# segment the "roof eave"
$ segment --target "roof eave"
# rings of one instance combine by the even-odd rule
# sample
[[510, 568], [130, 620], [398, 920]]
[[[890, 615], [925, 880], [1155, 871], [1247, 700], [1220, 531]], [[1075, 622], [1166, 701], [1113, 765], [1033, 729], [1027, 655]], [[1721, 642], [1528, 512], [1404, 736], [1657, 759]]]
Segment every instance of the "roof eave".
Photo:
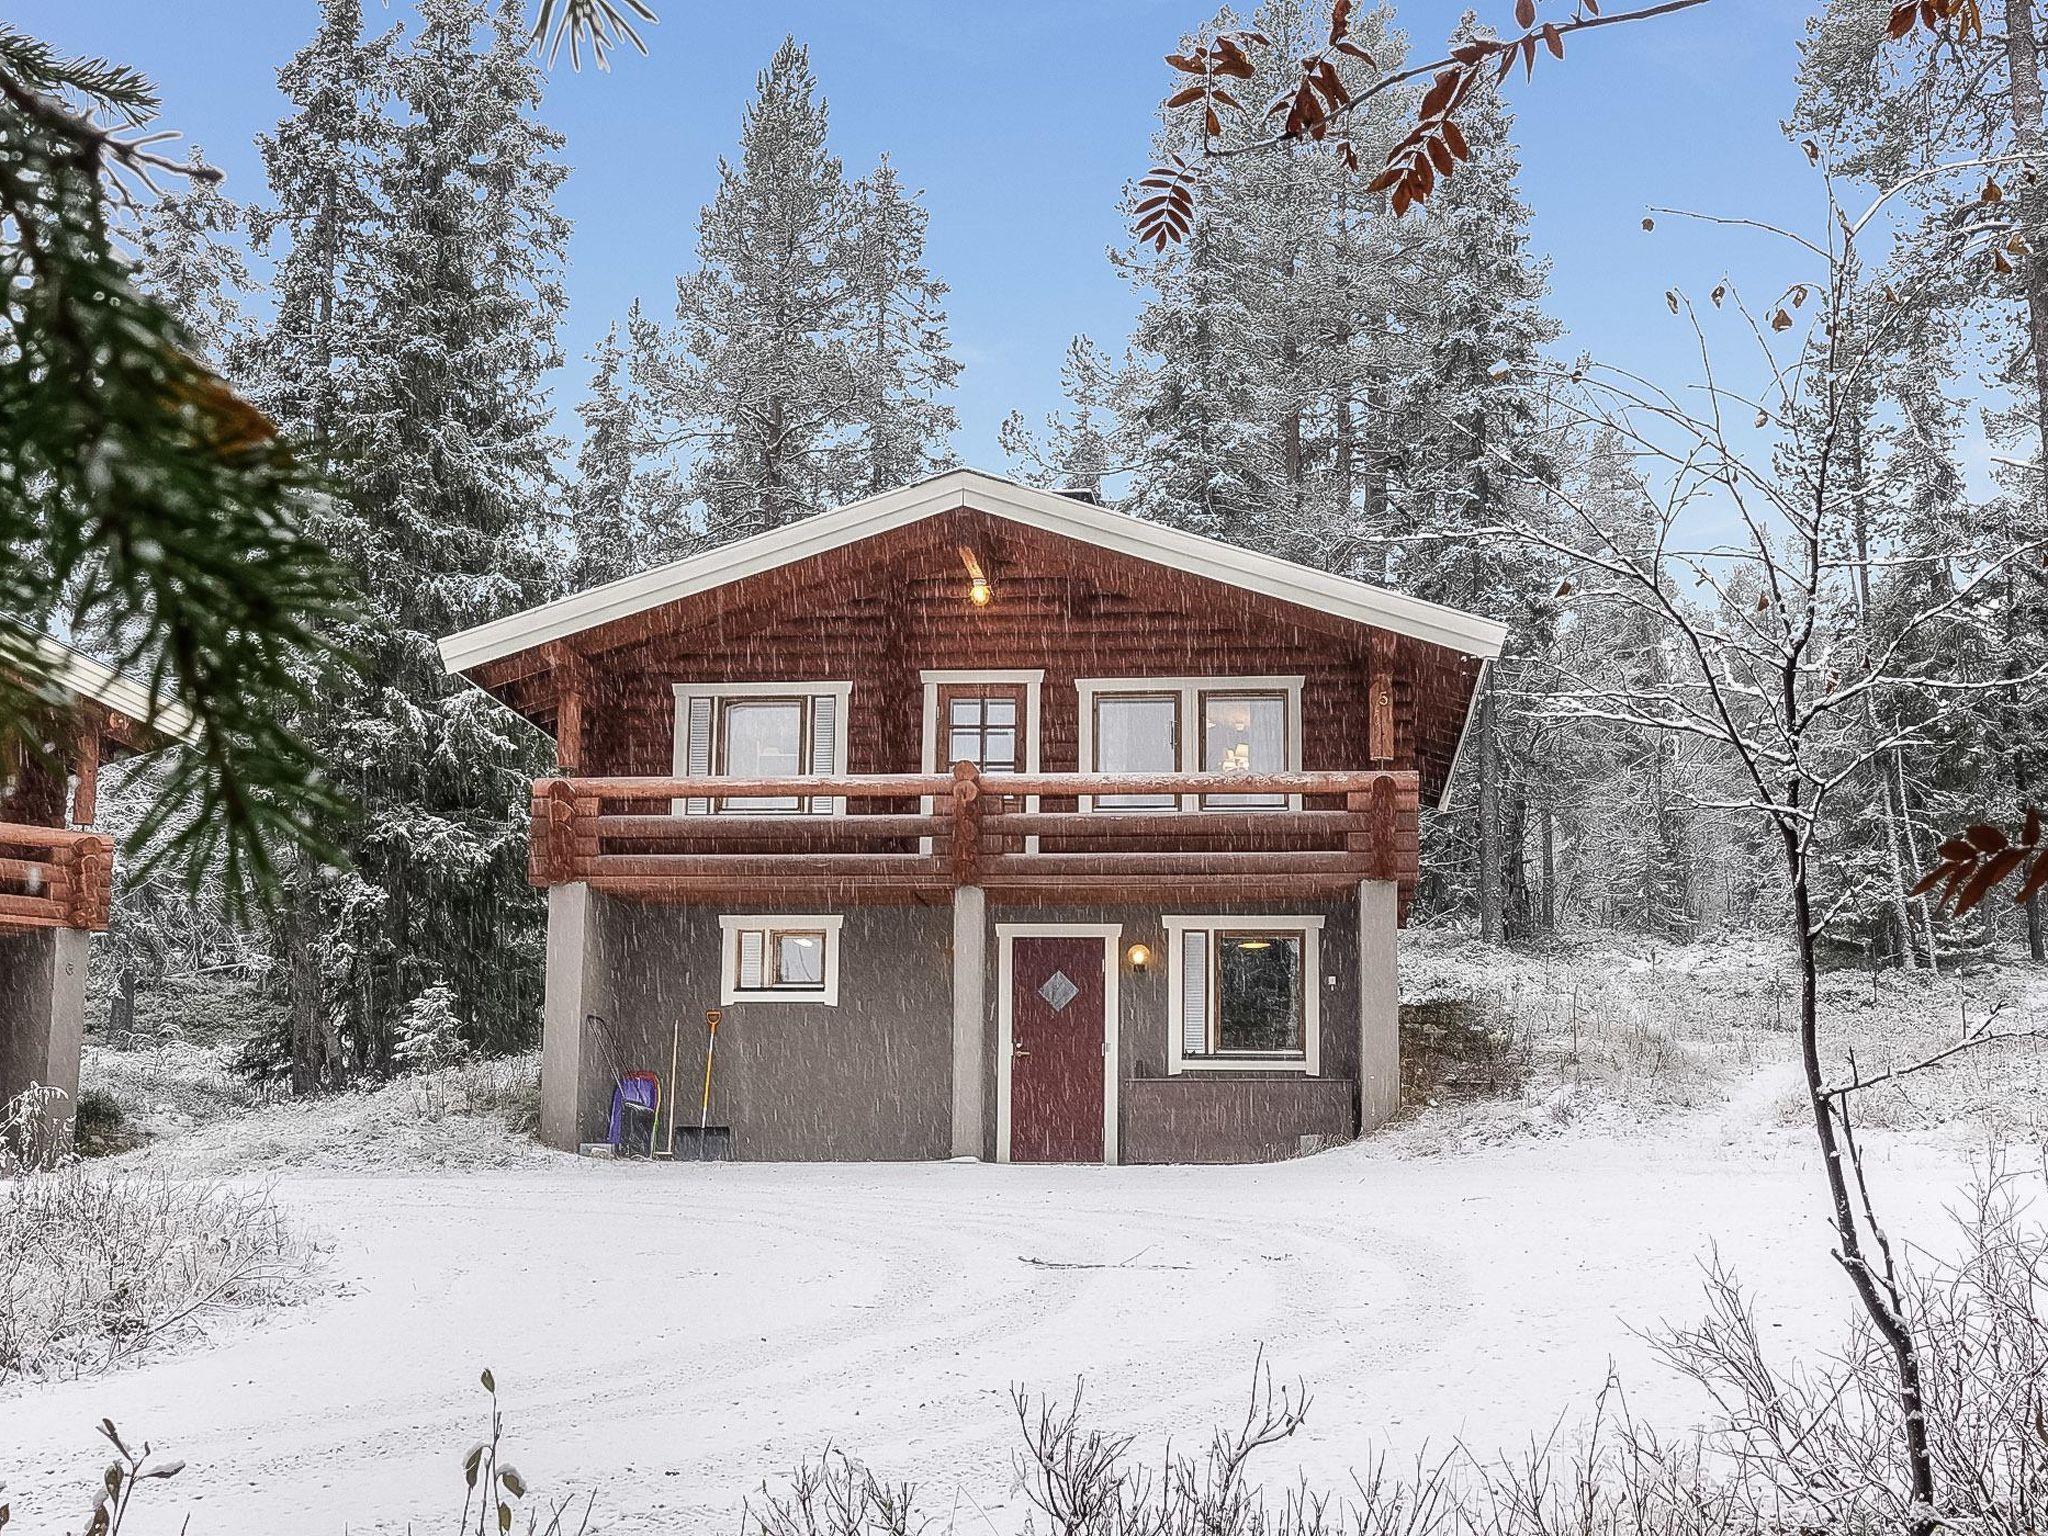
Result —
[[959, 469], [886, 493], [451, 635], [438, 642], [444, 665], [453, 673], [504, 658], [948, 511], [973, 510], [1423, 641], [1484, 660], [1499, 656], [1508, 632], [1504, 624], [1262, 554], [974, 470]]

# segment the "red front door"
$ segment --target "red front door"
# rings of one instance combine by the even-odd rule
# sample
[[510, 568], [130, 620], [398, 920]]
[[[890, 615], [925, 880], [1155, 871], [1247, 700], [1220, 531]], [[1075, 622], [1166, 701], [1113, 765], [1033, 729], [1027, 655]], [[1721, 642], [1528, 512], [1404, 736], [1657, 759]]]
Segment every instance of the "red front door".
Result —
[[1017, 1161], [1101, 1162], [1104, 1154], [1105, 1054], [1104, 944], [1098, 936], [1017, 936], [1012, 941], [1012, 1054], [1010, 1087], [1011, 1159]]

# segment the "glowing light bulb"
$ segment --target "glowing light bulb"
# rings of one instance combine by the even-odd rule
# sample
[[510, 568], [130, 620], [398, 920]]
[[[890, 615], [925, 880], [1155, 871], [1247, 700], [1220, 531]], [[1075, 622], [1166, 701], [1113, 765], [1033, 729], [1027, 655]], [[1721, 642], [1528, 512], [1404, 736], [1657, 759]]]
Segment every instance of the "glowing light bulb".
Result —
[[985, 578], [976, 577], [972, 580], [968, 594], [970, 602], [977, 607], [986, 607], [992, 601], [992, 589]]

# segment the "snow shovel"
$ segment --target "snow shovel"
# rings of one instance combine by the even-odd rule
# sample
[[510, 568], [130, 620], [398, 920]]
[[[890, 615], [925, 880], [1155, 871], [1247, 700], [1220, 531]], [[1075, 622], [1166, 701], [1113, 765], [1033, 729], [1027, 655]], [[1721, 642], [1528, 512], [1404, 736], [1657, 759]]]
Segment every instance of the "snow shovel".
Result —
[[671, 1156], [693, 1161], [730, 1161], [732, 1156], [731, 1128], [726, 1126], [710, 1127], [708, 1117], [717, 1034], [722, 1015], [720, 1009], [706, 1011], [708, 1030], [706, 1060], [700, 1099], [700, 1121], [697, 1127], [675, 1127], [672, 1107], [670, 1131], [672, 1139], [680, 1132], [680, 1144], [671, 1143]]

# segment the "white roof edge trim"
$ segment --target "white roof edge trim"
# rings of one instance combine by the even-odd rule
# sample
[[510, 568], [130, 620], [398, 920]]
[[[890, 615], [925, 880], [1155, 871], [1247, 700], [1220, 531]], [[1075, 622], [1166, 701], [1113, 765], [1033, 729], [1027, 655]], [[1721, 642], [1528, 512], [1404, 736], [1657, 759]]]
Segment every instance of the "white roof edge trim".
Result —
[[91, 699], [173, 739], [188, 744], [198, 739], [198, 723], [186, 709], [172, 701], [156, 699], [147, 686], [59, 641], [40, 635], [31, 637], [36, 652], [46, 665], [51, 679], [72, 692]]
[[1434, 809], [1441, 812], [1448, 808], [1459, 768], [1483, 692], [1487, 686], [1493, 658], [1482, 661], [1469, 696], [1464, 720]]
[[460, 632], [438, 642], [444, 665], [455, 673], [946, 512], [967, 508], [1229, 585], [1487, 659], [1499, 655], [1507, 634], [1505, 624], [1110, 510], [973, 469], [955, 469], [928, 479]]

